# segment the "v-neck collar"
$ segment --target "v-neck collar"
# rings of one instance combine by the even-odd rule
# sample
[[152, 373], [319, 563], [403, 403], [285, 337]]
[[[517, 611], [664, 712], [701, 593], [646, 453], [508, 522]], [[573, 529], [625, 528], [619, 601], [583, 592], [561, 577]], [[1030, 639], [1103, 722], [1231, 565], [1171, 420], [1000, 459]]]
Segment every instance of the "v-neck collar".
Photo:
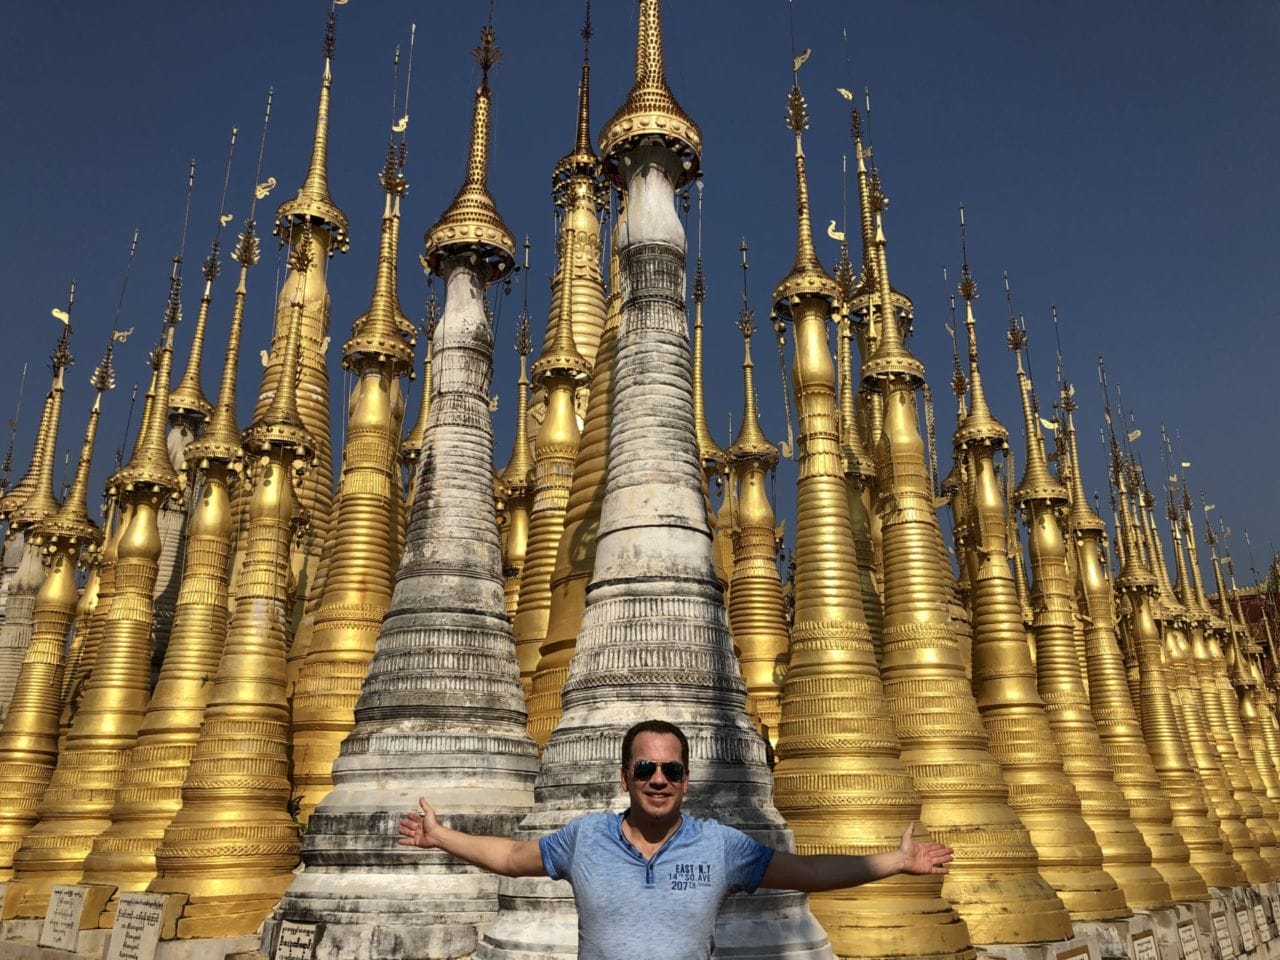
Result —
[[687, 820], [682, 813], [675, 829], [666, 837], [650, 857], [646, 858], [635, 844], [627, 837], [623, 826], [632, 809], [629, 808], [618, 816], [617, 827], [618, 835], [626, 848], [635, 853], [638, 858], [648, 864], [655, 862], [660, 855], [685, 828]]

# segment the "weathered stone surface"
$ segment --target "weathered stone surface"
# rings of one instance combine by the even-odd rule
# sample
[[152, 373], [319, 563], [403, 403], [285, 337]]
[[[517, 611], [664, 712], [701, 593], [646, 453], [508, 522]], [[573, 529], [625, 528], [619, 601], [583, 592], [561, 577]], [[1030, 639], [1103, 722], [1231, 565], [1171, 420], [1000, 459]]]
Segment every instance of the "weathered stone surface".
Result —
[[[608, 473], [597, 542], [596, 562], [576, 651], [563, 692], [563, 716], [545, 748], [534, 809], [521, 825], [520, 836], [533, 838], [586, 813], [619, 804], [620, 740], [628, 725], [655, 716], [679, 724], [690, 738], [693, 785], [685, 809], [694, 816], [718, 818], [776, 847], [790, 849], [792, 840], [773, 804], [765, 743], [745, 715], [745, 690], [734, 655], [721, 588], [714, 571], [693, 419], [691, 358], [684, 304], [685, 239], [674, 205], [675, 157], [661, 145], [645, 145], [627, 156], [627, 211], [618, 231], [623, 290]], [[500, 883], [501, 908], [475, 955], [483, 960], [576, 956], [576, 915], [568, 883], [516, 878]], [[764, 891], [728, 901], [715, 931], [717, 956], [816, 958], [832, 956], [825, 936], [800, 894]]]
[[397, 846], [399, 818], [425, 794], [447, 825], [476, 833], [511, 834], [529, 806], [537, 762], [535, 747], [525, 731], [526, 716], [510, 626], [505, 614], [498, 533], [492, 489], [492, 429], [487, 400], [492, 366], [492, 338], [482, 299], [486, 277], [462, 258], [446, 261], [447, 303], [434, 346], [435, 386], [418, 489], [393, 597], [355, 713], [356, 725], [333, 768], [334, 788], [312, 814], [303, 846], [304, 871], [292, 883], [263, 936], [268, 948], [279, 920], [318, 924], [316, 958], [462, 958], [474, 952], [479, 930], [496, 912], [497, 878], [442, 854]]

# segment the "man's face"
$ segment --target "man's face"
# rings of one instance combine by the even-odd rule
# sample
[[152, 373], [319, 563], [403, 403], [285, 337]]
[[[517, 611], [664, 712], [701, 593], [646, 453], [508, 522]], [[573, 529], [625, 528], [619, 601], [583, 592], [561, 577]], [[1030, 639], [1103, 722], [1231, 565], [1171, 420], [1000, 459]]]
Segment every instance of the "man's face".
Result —
[[[676, 815], [689, 788], [688, 772], [680, 783], [670, 782], [661, 769], [661, 763], [669, 761], [683, 762], [680, 742], [674, 735], [659, 733], [645, 732], [636, 736], [632, 744], [631, 756], [621, 775], [622, 788], [629, 794], [632, 810], [654, 819], [660, 819]], [[631, 774], [637, 760], [652, 760], [659, 766], [649, 780], [638, 780]]]

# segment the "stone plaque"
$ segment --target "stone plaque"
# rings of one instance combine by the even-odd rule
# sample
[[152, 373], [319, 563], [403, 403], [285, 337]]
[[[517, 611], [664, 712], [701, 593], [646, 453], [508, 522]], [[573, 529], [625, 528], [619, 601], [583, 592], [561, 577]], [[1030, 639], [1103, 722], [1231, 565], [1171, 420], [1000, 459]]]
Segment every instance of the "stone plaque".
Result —
[[1089, 947], [1086, 945], [1082, 945], [1056, 953], [1056, 960], [1089, 960]]
[[167, 897], [163, 894], [145, 893], [126, 893], [120, 897], [109, 947], [106, 956], [107, 960], [153, 960], [160, 936], [160, 930]]
[[1134, 960], [1160, 960], [1155, 934], [1151, 929], [1131, 935]]
[[1270, 901], [1272, 916], [1276, 924], [1278, 930], [1280, 930], [1280, 895], [1273, 892], [1270, 896]]
[[1261, 903], [1255, 903], [1252, 908], [1253, 910], [1253, 915], [1259, 936], [1265, 941], [1272, 939], [1271, 931], [1266, 915], [1265, 911]]
[[1227, 918], [1225, 912], [1218, 911], [1211, 914], [1211, 920], [1214, 936], [1219, 948], [1219, 952], [1222, 960], [1232, 960], [1236, 955], [1235, 947], [1231, 936]]
[[1186, 921], [1177, 925], [1184, 960], [1203, 960], [1199, 941], [1194, 922]]
[[1241, 907], [1235, 911], [1236, 918], [1239, 929], [1243, 947], [1245, 952], [1251, 952], [1256, 949], [1257, 943], [1248, 909]]
[[81, 921], [88, 890], [82, 886], [56, 885], [53, 889], [38, 941], [39, 946], [75, 952]]
[[306, 924], [285, 920], [281, 922], [273, 960], [313, 960], [317, 928], [316, 924]]

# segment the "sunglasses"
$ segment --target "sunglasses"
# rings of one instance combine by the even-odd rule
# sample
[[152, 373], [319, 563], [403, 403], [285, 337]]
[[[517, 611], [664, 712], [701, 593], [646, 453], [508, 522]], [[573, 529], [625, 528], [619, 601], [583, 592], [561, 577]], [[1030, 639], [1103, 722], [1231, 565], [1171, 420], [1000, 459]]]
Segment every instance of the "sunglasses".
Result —
[[634, 779], [638, 781], [649, 781], [660, 768], [666, 780], [672, 783], [680, 783], [685, 779], [687, 771], [685, 765], [679, 761], [667, 761], [659, 763], [653, 760], [643, 759], [635, 762], [631, 772]]

